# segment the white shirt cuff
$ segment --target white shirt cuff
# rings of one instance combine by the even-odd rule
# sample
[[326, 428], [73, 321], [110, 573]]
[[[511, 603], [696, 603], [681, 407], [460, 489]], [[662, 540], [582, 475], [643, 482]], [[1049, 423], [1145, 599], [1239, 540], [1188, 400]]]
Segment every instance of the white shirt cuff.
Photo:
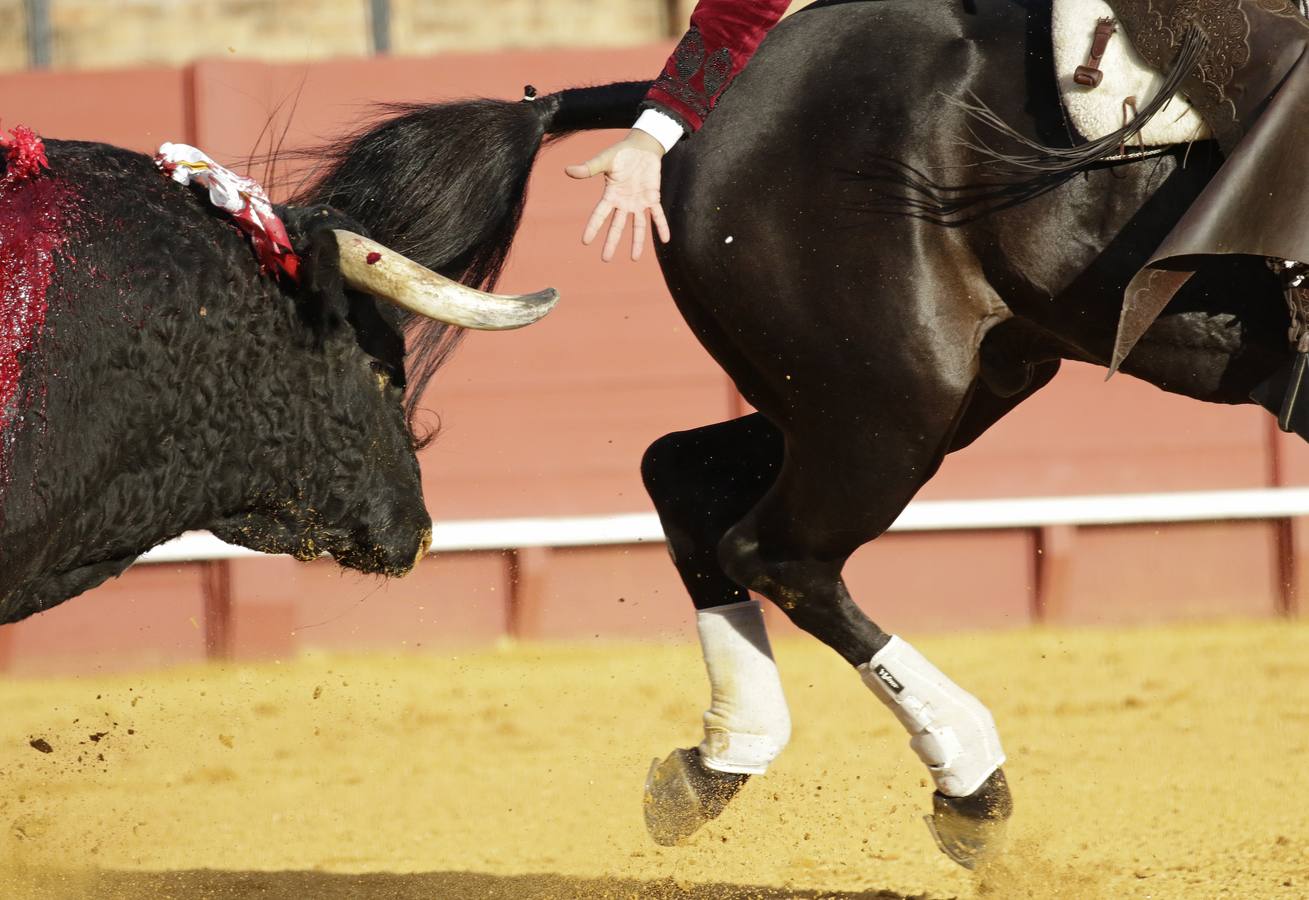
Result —
[[643, 111], [632, 127], [643, 131], [655, 138], [667, 153], [684, 135], [683, 127], [673, 118], [657, 110], [648, 108]]

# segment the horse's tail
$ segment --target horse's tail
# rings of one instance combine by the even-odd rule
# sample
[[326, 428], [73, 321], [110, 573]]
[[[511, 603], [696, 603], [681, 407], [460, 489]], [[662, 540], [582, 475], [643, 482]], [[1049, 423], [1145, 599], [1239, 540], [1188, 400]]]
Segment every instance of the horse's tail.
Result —
[[569, 89], [533, 101], [548, 135], [555, 137], [578, 131], [611, 128], [627, 128], [635, 120], [638, 109], [650, 87], [650, 82], [622, 82], [594, 87]]
[[[539, 150], [547, 140], [581, 130], [628, 127], [634, 120], [649, 83], [617, 83], [596, 87], [572, 89], [534, 99], [531, 87], [524, 101], [477, 99], [434, 104], [408, 104], [383, 107], [387, 118], [354, 135], [307, 153], [320, 175], [290, 201], [297, 204], [330, 204], [359, 222], [377, 240], [429, 268], [474, 287], [491, 290], [500, 276], [521, 219], [529, 176]], [[422, 320], [407, 321], [408, 411], [412, 421], [422, 389], [456, 343], [460, 330]]]

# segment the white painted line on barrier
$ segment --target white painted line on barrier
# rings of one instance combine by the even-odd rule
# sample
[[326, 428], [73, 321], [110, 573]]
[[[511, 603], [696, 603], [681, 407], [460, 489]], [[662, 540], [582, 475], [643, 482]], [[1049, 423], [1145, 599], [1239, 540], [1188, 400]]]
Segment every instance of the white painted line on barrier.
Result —
[[133, 565], [207, 561], [262, 556], [259, 552], [227, 543], [207, 532], [199, 531], [186, 533], [179, 537], [157, 546], [137, 558]]
[[664, 535], [656, 514], [652, 513], [625, 514], [575, 517], [453, 521], [433, 524], [432, 552], [550, 547], [600, 546], [664, 541]]
[[[910, 504], [889, 530], [905, 532], [1015, 529], [1062, 525], [1115, 525], [1284, 518], [1309, 515], [1309, 487], [1223, 491], [915, 502]], [[433, 524], [433, 553], [544, 547], [612, 546], [664, 541], [664, 536], [655, 513], [453, 521]], [[138, 559], [139, 564], [213, 560], [258, 556], [257, 552], [228, 544], [205, 532], [193, 532], [155, 548]]]
[[1031, 498], [961, 501], [925, 501], [909, 504], [891, 530], [910, 531], [1027, 528], [1060, 525], [1111, 525], [1254, 519], [1273, 519], [1309, 515], [1309, 487], [1247, 490]]

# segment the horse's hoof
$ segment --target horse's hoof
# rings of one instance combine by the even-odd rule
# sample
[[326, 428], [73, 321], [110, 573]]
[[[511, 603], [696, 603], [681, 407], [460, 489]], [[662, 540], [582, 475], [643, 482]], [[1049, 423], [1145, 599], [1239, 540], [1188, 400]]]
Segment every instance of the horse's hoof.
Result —
[[716, 772], [701, 765], [697, 749], [676, 749], [662, 762], [656, 759], [652, 763], [646, 781], [643, 802], [646, 827], [653, 840], [661, 846], [673, 846], [685, 840], [705, 824], [719, 815], [748, 779], [748, 775]]
[[933, 814], [924, 818], [939, 848], [952, 860], [970, 870], [998, 856], [1003, 849], [1007, 823], [1012, 811], [1012, 798], [1002, 770], [997, 769], [978, 790], [968, 797], [960, 798], [947, 797], [938, 791], [933, 794]]

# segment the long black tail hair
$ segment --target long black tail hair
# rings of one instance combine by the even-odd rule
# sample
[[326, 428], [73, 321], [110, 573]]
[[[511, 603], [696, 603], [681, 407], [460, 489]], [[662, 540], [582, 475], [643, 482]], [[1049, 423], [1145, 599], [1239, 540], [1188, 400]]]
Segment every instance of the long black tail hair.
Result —
[[[523, 101], [476, 99], [430, 105], [410, 104], [384, 106], [385, 119], [355, 134], [308, 153], [318, 167], [310, 182], [291, 199], [292, 204], [329, 204], [364, 225], [373, 238], [429, 268], [475, 288], [492, 290], [504, 267], [521, 218], [529, 175], [539, 150], [546, 141], [580, 130], [629, 127], [650, 84], [630, 82], [568, 90], [536, 99], [530, 86]], [[434, 433], [418, 437], [416, 421], [422, 392], [462, 337], [462, 329], [406, 315], [406, 417], [420, 447], [430, 441]]]
[[1009, 140], [1020, 148], [1017, 152], [1008, 153], [995, 149], [973, 131], [973, 140], [963, 142], [979, 154], [993, 171], [1022, 177], [1043, 178], [1062, 178], [1075, 175], [1118, 155], [1123, 156], [1133, 140], [1169, 103], [1180, 90], [1184, 81], [1198, 68], [1209, 46], [1209, 37], [1200, 27], [1191, 23], [1183, 33], [1175, 58], [1161, 86], [1130, 122], [1114, 132], [1071, 148], [1051, 147], [1029, 137], [1008, 123], [975, 95], [965, 98], [945, 98], [959, 107], [974, 121]]

